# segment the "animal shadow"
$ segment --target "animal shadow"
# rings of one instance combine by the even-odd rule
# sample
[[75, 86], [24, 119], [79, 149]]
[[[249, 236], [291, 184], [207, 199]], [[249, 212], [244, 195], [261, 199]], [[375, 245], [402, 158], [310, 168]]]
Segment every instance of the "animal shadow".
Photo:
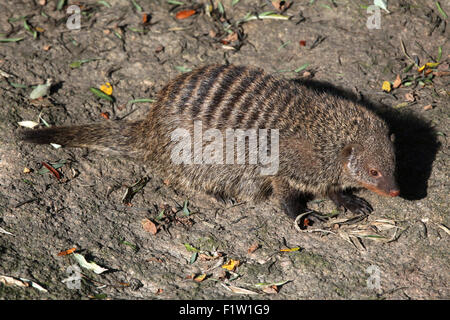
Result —
[[427, 197], [428, 180], [431, 174], [432, 166], [440, 146], [435, 129], [425, 120], [420, 118], [409, 111], [400, 111], [383, 104], [371, 102], [363, 96], [358, 95], [351, 91], [337, 87], [327, 82], [308, 79], [294, 79], [293, 81], [318, 91], [347, 99], [360, 104], [378, 115], [385, 120], [388, 125], [391, 132], [395, 134], [396, 164], [396, 176], [400, 191], [400, 196], [405, 199], [410, 200], [418, 200]]

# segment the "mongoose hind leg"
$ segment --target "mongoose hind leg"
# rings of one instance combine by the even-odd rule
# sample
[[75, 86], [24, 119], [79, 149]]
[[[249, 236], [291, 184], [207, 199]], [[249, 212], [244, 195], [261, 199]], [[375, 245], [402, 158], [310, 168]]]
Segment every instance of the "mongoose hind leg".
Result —
[[225, 205], [235, 205], [238, 201], [234, 198], [229, 196], [223, 192], [219, 192], [207, 191], [206, 193], [211, 196], [218, 202]]
[[343, 207], [345, 211], [346, 209], [353, 213], [356, 214], [366, 215], [371, 213], [373, 210], [372, 206], [364, 199], [351, 194], [347, 194], [342, 191], [329, 191], [328, 194], [329, 197], [336, 205], [339, 208]]

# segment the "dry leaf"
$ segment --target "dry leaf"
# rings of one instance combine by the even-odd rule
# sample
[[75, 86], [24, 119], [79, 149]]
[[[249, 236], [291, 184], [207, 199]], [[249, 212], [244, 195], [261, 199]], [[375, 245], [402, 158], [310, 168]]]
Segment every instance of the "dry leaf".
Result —
[[110, 96], [111, 95], [113, 90], [111, 85], [108, 81], [107, 83], [100, 86], [100, 90], [104, 93]]
[[278, 292], [278, 287], [274, 285], [273, 286], [269, 286], [263, 289], [263, 292], [270, 294], [277, 294]]
[[38, 284], [30, 280], [24, 278], [20, 278], [18, 279], [8, 276], [0, 275], [0, 283], [2, 283], [5, 285], [12, 285], [22, 287], [29, 287], [31, 284], [31, 287], [38, 289], [40, 291], [44, 292], [48, 292], [47, 290]]
[[249, 255], [250, 254], [257, 250], [260, 246], [258, 243], [253, 244], [248, 250]]
[[61, 256], [65, 256], [73, 253], [76, 249], [74, 246], [73, 248], [63, 251], [60, 252], [56, 255]]
[[430, 104], [425, 106], [424, 105], [423, 110], [427, 111], [433, 109], [433, 106]]
[[18, 125], [28, 128], [32, 129], [36, 126], [40, 124], [34, 121], [20, 121], [22, 122], [18, 122]]
[[94, 262], [87, 262], [85, 258], [85, 257], [80, 254], [76, 253], [73, 253], [73, 256], [80, 266], [89, 270], [91, 270], [97, 274], [100, 274], [106, 271], [108, 271], [109, 270], [98, 265]]
[[399, 86], [403, 83], [402, 82], [400, 75], [397, 75], [397, 76], [393, 84], [393, 88], [395, 89], [399, 87], [401, 87]]
[[306, 71], [301, 75], [305, 78], [311, 77], [312, 74], [310, 73], [312, 72]]
[[46, 83], [44, 84], [39, 85], [34, 88], [30, 94], [30, 99], [32, 100], [40, 98], [48, 94], [52, 83], [52, 81], [51, 79], [47, 79]]
[[45, 45], [44, 44], [43, 49], [45, 51], [49, 51], [51, 47], [51, 45], [47, 45], [49, 44]]
[[149, 22], [149, 15], [147, 13], [143, 13], [142, 16], [142, 23], [145, 24]]
[[238, 40], [238, 36], [236, 32], [234, 32], [230, 34], [220, 41], [224, 44], [228, 44], [234, 41], [237, 41]]
[[153, 234], [154, 236], [158, 231], [157, 226], [150, 220], [146, 218], [144, 220], [143, 218], [141, 222], [144, 230]]
[[382, 85], [382, 90], [386, 92], [390, 92], [391, 90], [391, 83], [388, 81], [384, 81]]
[[230, 285], [226, 285], [222, 283], [220, 284], [225, 287], [227, 289], [235, 293], [240, 294], [249, 294], [254, 295], [259, 293], [252, 291], [242, 288]]
[[188, 18], [196, 13], [196, 11], [194, 10], [185, 10], [178, 12], [175, 17], [180, 20]]
[[193, 280], [197, 282], [201, 282], [206, 278], [206, 274], [202, 274], [198, 276], [193, 279]]
[[406, 93], [405, 95], [405, 99], [410, 102], [413, 102], [415, 99], [413, 94], [411, 93]]
[[0, 276], [0, 283], [2, 283], [5, 285], [13, 285], [21, 287], [28, 287], [29, 285], [28, 283], [18, 280], [12, 277], [1, 275]]
[[229, 262], [223, 265], [222, 264], [222, 268], [226, 269], [230, 271], [232, 271], [241, 263], [239, 262], [241, 261], [237, 260], [230, 259]]
[[280, 249], [281, 252], [293, 252], [298, 251], [301, 249], [298, 247], [294, 247], [296, 248], [284, 249]]
[[107, 112], [103, 112], [99, 115], [108, 120], [109, 120], [109, 113]]
[[9, 235], [13, 235], [13, 234], [0, 227], [0, 233], [3, 233]]
[[448, 235], [450, 235], [450, 231], [445, 225], [441, 224], [439, 224], [438, 227], [445, 231]]

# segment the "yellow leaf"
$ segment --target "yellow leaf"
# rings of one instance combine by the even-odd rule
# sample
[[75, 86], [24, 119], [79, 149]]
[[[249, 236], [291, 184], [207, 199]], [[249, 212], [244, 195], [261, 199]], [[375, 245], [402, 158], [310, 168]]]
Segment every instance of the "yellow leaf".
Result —
[[109, 95], [111, 95], [113, 90], [111, 85], [108, 81], [106, 84], [102, 85], [101, 84], [100, 90], [106, 94]]
[[390, 82], [386, 81], [384, 81], [382, 85], [382, 90], [388, 92], [392, 91], [391, 90], [391, 86]]
[[430, 68], [435, 68], [441, 63], [435, 62], [437, 63], [433, 63], [429, 62], [430, 63], [426, 63], [425, 65]]
[[223, 265], [222, 264], [222, 268], [226, 269], [230, 271], [232, 271], [239, 265], [240, 261], [238, 260], [236, 260], [230, 259], [229, 262]]
[[193, 280], [197, 282], [201, 282], [206, 278], [206, 274], [202, 274], [198, 276], [193, 279]]
[[425, 69], [426, 65], [421, 66], [423, 67], [418, 68], [418, 72], [421, 72]]
[[301, 249], [298, 247], [294, 247], [296, 248], [284, 249], [280, 249], [281, 252], [291, 252], [298, 251]]

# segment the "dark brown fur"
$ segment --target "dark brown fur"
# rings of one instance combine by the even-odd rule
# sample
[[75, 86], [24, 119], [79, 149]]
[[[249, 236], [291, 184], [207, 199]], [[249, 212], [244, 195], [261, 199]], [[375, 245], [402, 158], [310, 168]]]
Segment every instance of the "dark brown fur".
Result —
[[[221, 196], [246, 200], [265, 200], [272, 196], [278, 199], [281, 205], [289, 215], [299, 214], [298, 198], [305, 193], [330, 197], [335, 203], [357, 213], [369, 213], [372, 209], [365, 200], [342, 193], [349, 187], [365, 187], [381, 194], [395, 196], [399, 194], [394, 177], [395, 160], [393, 146], [389, 138], [386, 124], [376, 115], [356, 103], [334, 96], [318, 92], [303, 85], [267, 74], [260, 69], [240, 66], [211, 65], [183, 74], [169, 82], [159, 93], [146, 119], [133, 122], [112, 122], [82, 126], [29, 130], [23, 132], [22, 140], [35, 143], [57, 143], [67, 147], [89, 147], [129, 155], [141, 160], [176, 187], [198, 190]], [[171, 139], [171, 133], [178, 128], [185, 128], [193, 134], [193, 122], [201, 119], [204, 130], [211, 128], [219, 129], [225, 138], [225, 129], [245, 129], [256, 128], [279, 129], [279, 171], [273, 176], [260, 175], [258, 165], [244, 164], [207, 164], [175, 165], [170, 158], [174, 143]], [[374, 177], [369, 170], [376, 170], [380, 176]]]

